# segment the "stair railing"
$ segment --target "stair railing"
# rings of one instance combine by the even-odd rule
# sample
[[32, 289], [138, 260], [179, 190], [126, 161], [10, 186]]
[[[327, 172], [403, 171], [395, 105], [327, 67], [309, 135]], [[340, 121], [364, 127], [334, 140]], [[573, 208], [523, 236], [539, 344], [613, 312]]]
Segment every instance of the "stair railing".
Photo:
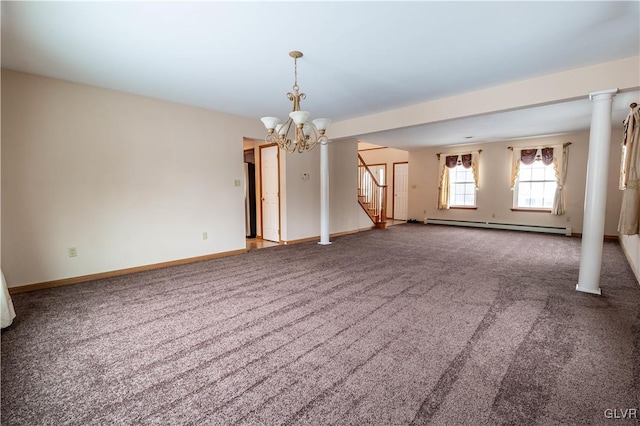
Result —
[[380, 184], [363, 159], [358, 153], [358, 194], [361, 205], [366, 209], [372, 219], [376, 223], [381, 223], [386, 222], [387, 186]]

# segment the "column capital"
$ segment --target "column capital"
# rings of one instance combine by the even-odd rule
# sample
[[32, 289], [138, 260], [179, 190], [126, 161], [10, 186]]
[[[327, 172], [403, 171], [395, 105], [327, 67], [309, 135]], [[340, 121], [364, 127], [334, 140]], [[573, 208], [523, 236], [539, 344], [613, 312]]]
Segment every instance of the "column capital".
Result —
[[618, 92], [618, 88], [611, 88], [613, 89], [609, 89], [592, 92], [588, 95], [590, 100], [594, 100], [594, 98], [601, 99], [609, 99], [613, 97]]

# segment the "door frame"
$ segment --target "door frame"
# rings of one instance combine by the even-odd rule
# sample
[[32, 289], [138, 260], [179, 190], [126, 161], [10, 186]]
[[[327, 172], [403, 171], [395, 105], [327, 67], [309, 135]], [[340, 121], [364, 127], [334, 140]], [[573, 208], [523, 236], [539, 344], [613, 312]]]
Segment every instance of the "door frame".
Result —
[[263, 166], [262, 157], [263, 159], [262, 149], [266, 148], [275, 147], [279, 149], [276, 150], [277, 168], [277, 176], [278, 199], [277, 203], [278, 207], [278, 242], [281, 243], [281, 200], [280, 195], [281, 191], [280, 172], [280, 150], [276, 142], [271, 144], [258, 145], [259, 150], [260, 172], [260, 185], [258, 193], [258, 197], [260, 208], [260, 235], [259, 239], [264, 239], [264, 218], [262, 200], [263, 187], [264, 183], [262, 177], [262, 164]]
[[[393, 162], [392, 169], [393, 169], [392, 176], [392, 185], [391, 189], [392, 189], [394, 195], [392, 205], [392, 219], [396, 220], [395, 219], [395, 190], [396, 174], [396, 170], [395, 168], [396, 164], [407, 164], [407, 168], [409, 163], [408, 161], [403, 161], [401, 162]], [[408, 184], [407, 186], [407, 200], [408, 198]], [[407, 169], [407, 180], [408, 178], [408, 167]]]

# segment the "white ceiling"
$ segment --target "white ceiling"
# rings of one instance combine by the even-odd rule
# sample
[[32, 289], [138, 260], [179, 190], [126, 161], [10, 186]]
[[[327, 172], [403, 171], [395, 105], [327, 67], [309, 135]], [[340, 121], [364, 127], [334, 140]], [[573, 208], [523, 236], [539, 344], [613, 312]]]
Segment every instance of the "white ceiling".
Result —
[[[298, 63], [298, 83], [307, 96], [302, 105], [316, 117], [327, 116], [336, 121], [357, 117], [507, 83], [640, 54], [640, 2], [313, 2], [2, 2], [2, 67], [257, 118], [267, 115], [284, 115], [292, 108], [286, 96], [293, 83], [293, 61], [288, 55], [289, 50], [301, 50], [305, 55]], [[362, 136], [365, 141], [408, 149], [429, 145], [478, 142], [567, 132], [589, 128], [591, 109], [588, 99], [439, 123]], [[638, 100], [639, 92], [618, 94], [614, 102], [614, 123], [622, 120], [631, 100]]]

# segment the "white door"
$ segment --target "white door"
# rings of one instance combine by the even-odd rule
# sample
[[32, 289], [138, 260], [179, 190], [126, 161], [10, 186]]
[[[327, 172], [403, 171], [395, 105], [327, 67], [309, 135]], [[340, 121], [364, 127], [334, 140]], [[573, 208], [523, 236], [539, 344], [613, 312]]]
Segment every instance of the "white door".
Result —
[[394, 186], [393, 190], [394, 192], [394, 205], [393, 218], [396, 220], [407, 220], [408, 198], [408, 163], [394, 163], [394, 176], [393, 180]]
[[261, 175], [261, 200], [262, 222], [262, 236], [264, 240], [279, 242], [280, 238], [279, 231], [279, 179], [278, 156], [278, 145], [272, 145], [274, 146], [260, 147]]

